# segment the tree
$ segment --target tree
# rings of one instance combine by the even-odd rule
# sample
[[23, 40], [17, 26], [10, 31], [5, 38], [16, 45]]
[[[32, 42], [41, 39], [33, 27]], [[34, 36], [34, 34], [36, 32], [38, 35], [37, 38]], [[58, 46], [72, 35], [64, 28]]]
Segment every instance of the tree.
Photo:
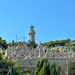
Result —
[[51, 69], [51, 74], [49, 75], [56, 75], [54, 68]]
[[[17, 62], [17, 60], [10, 58], [8, 60], [8, 57], [5, 57], [0, 50], [0, 68], [5, 69], [9, 69], [9, 67], [12, 71], [12, 75], [21, 75], [21, 70], [19, 66], [16, 62]], [[6, 72], [2, 72], [4, 73], [0, 72], [0, 75], [2, 74], [5, 75], [8, 73]]]
[[[34, 75], [60, 75], [60, 66], [57, 67], [57, 71], [56, 71], [56, 64], [53, 62], [50, 68], [50, 65], [49, 62], [47, 58], [41, 59], [37, 61]], [[58, 73], [57, 73], [58, 72]]]
[[[7, 57], [6, 57], [3, 55], [1, 49], [0, 51], [0, 68], [4, 70], [7, 69], [8, 69], [7, 62]], [[0, 75], [6, 75], [7, 71], [3, 72], [0, 72]]]
[[12, 45], [15, 45], [14, 40], [12, 41]]
[[30, 71], [28, 69], [24, 69], [21, 74], [22, 75], [29, 75]]
[[73, 49], [72, 50], [75, 52], [75, 46], [71, 48]]
[[39, 73], [39, 72], [43, 66], [44, 61], [45, 60], [41, 59], [37, 61], [35, 70], [35, 74], [33, 75], [38, 75]]
[[38, 61], [36, 64], [35, 72], [34, 75], [49, 75], [50, 74], [49, 71], [49, 63], [47, 58], [43, 59], [42, 58], [39, 60]]
[[66, 43], [72, 42], [71, 41], [71, 39], [69, 37], [67, 40], [66, 38]]
[[0, 51], [0, 68], [7, 68], [7, 57], [4, 57], [4, 54], [3, 56], [2, 51]]
[[60, 45], [60, 41], [58, 40], [56, 40], [55, 43], [55, 45], [58, 45], [56, 46]]
[[71, 41], [74, 42], [75, 42], [75, 40]]
[[18, 61], [12, 58], [11, 57], [8, 61], [8, 65], [11, 69], [12, 67], [12, 74], [15, 75], [21, 75], [21, 73], [20, 68], [16, 62]]
[[51, 47], [53, 46], [54, 47], [55, 46], [55, 42], [53, 41], [49, 41], [51, 42], [46, 42], [42, 45], [44, 46]]
[[2, 40], [1, 36], [0, 38], [0, 48], [2, 45], [2, 49], [7, 49], [8, 45], [6, 41], [7, 40]]
[[[54, 47], [55, 45], [60, 46], [65, 46], [67, 44], [70, 44], [68, 43], [72, 40], [71, 39], [68, 39], [64, 40], [59, 40], [46, 42], [41, 45], [49, 47]], [[67, 46], [68, 46], [69, 45], [67, 45]]]
[[47, 69], [46, 62], [44, 62], [43, 66], [38, 74], [39, 75], [49, 75], [47, 73]]
[[29, 42], [27, 45], [27, 46], [33, 48], [31, 47], [36, 48], [37, 46], [37, 44], [33, 42]]
[[57, 71], [57, 75], [61, 75], [60, 74], [61, 67], [59, 65], [56, 70]]
[[68, 65], [68, 74], [71, 75], [75, 75], [75, 61], [73, 61], [69, 60]]
[[47, 75], [51, 74], [50, 73], [50, 66], [49, 62], [47, 58], [44, 59], [44, 60], [46, 63], [46, 69]]
[[68, 47], [72, 45], [70, 43], [66, 43], [65, 46]]
[[57, 75], [56, 68], [56, 64], [53, 62], [51, 65], [51, 71], [54, 71], [53, 74]]
[[59, 67], [58, 65], [57, 70], [60, 71], [61, 69], [60, 65]]

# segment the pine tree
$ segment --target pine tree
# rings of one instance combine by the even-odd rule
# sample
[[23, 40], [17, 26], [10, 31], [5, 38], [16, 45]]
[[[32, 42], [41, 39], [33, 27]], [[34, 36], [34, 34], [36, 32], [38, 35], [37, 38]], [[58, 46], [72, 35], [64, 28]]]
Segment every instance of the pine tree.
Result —
[[38, 74], [40, 70], [39, 66], [40, 62], [39, 59], [36, 64], [35, 72], [34, 75], [38, 75]]
[[49, 75], [50, 74], [49, 70], [50, 72], [49, 67], [49, 62], [47, 58], [43, 59], [41, 59], [37, 62], [35, 70], [35, 74], [33, 75]]
[[51, 74], [49, 75], [56, 75], [54, 68], [54, 66], [51, 70]]
[[60, 75], [60, 72], [61, 68], [62, 67], [58, 66], [56, 72], [57, 70], [57, 75]]
[[46, 62], [46, 68], [47, 72], [46, 70], [47, 74], [48, 75], [50, 74], [50, 66], [49, 62], [47, 58], [46, 59], [45, 57], [44, 62]]
[[42, 68], [44, 63], [44, 59], [41, 58], [40, 61], [39, 66], [40, 70]]
[[35, 71], [35, 75], [38, 75], [43, 66], [44, 62], [44, 59], [41, 58], [41, 59], [37, 61]]
[[57, 75], [60, 75], [60, 71], [57, 70]]
[[60, 71], [61, 69], [59, 65], [57, 68], [56, 70], [56, 64], [53, 62], [50, 69], [50, 66], [49, 62], [47, 58], [43, 59], [41, 59], [37, 61], [35, 71], [34, 75], [60, 75]]
[[39, 73], [38, 75], [44, 75], [43, 68], [42, 68]]
[[53, 62], [51, 65], [51, 70], [54, 68], [55, 75], [57, 75], [56, 68], [56, 64]]

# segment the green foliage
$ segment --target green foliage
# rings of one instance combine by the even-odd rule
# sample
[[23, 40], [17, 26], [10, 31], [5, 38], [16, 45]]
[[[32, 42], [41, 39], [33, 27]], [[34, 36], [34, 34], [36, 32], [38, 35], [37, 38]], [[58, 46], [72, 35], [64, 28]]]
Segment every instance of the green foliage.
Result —
[[75, 75], [75, 61], [73, 61], [69, 60], [68, 65], [68, 74], [71, 75]]
[[16, 64], [12, 66], [12, 74], [15, 75], [21, 75], [21, 71], [19, 66], [17, 65], [19, 64]]
[[27, 45], [27, 46], [33, 48], [31, 47], [36, 48], [37, 46], [37, 44], [33, 42], [29, 42]]
[[56, 70], [57, 71], [57, 75], [61, 75], [60, 74], [61, 67], [59, 65]]
[[53, 62], [51, 65], [51, 70], [52, 68], [56, 69], [56, 64]]
[[[51, 75], [57, 75], [56, 68], [56, 64], [54, 62], [51, 64]], [[53, 70], [55, 72], [52, 73]]]
[[30, 73], [31, 72], [27, 69], [25, 69], [20, 73], [23, 75], [29, 75]]
[[57, 75], [60, 75], [60, 71], [57, 70]]
[[43, 66], [41, 70], [42, 70], [42, 74], [41, 73], [40, 71], [39, 74], [40, 75], [44, 74], [42, 75], [47, 75], [47, 69], [46, 62], [44, 62]]
[[16, 64], [17, 61], [12, 58], [11, 58], [9, 59], [8, 60], [8, 66], [12, 66]]
[[57, 67], [57, 71], [56, 68], [56, 64], [53, 62], [51, 66], [51, 68], [49, 62], [47, 58], [43, 59], [41, 57], [41, 59], [37, 61], [35, 71], [34, 75], [60, 75], [60, 70], [61, 70], [60, 66]]
[[40, 70], [43, 66], [44, 62], [44, 61], [41, 57], [39, 65]]
[[[12, 75], [21, 75], [21, 71], [20, 68], [16, 62], [17, 62], [17, 60], [10, 58], [9, 59], [2, 54], [0, 50], [0, 68], [5, 69], [10, 69], [8, 68], [12, 69]], [[2, 72], [4, 73], [0, 72], [0, 75], [2, 74], [5, 75], [8, 73], [6, 72]]]
[[35, 70], [35, 74], [33, 75], [47, 75], [47, 72], [49, 75], [49, 63], [47, 59], [46, 58], [44, 59], [41, 58], [41, 59], [37, 61]]
[[74, 42], [75, 42], [75, 40], [71, 41]]
[[7, 57], [4, 57], [4, 56], [0, 50], [0, 68], [7, 68], [7, 62], [6, 64], [7, 60]]
[[68, 43], [67, 43], [64, 45], [67, 47], [72, 45]]
[[23, 72], [25, 73], [29, 73], [31, 72], [27, 69], [24, 69]]
[[[41, 59], [37, 61], [35, 71], [35, 75], [39, 75], [38, 74], [43, 65], [43, 59]], [[41, 63], [40, 64], [40, 62], [41, 62]]]
[[43, 44], [42, 42], [43, 47], [44, 46], [46, 46], [50, 48], [50, 47], [54, 47], [55, 45], [60, 46], [64, 46], [68, 44], [70, 44], [68, 43], [72, 40], [68, 39], [65, 39], [67, 40], [60, 40], [59, 42], [59, 40], [47, 42]]
[[48, 47], [52, 47], [53, 46], [54, 48], [55, 44], [54, 41], [49, 41], [51, 42], [44, 43], [43, 45]]
[[61, 69], [61, 67], [59, 65], [57, 68], [57, 71], [60, 71]]
[[8, 43], [9, 46], [16, 46], [20, 45], [20, 46], [24, 44], [24, 42], [14, 42], [14, 41], [13, 39], [12, 43]]
[[12, 74], [15, 75], [21, 75], [21, 71], [20, 68], [16, 62], [18, 61], [12, 58], [10, 58], [10, 60], [9, 58], [7, 62], [10, 69], [11, 67], [12, 69]]
[[0, 38], [0, 47], [1, 45], [3, 49], [7, 49], [8, 45], [6, 41], [7, 40], [2, 40], [1, 36]]
[[12, 42], [12, 45], [15, 45], [14, 39]]
[[[43, 59], [43, 64], [40, 70], [39, 75], [49, 75], [50, 73], [49, 66], [49, 62], [47, 58]], [[40, 63], [41, 63], [41, 62], [40, 61]]]
[[[4, 57], [3, 53], [2, 55], [2, 51], [0, 51], [0, 68], [3, 69], [8, 69], [7, 62], [7, 57]], [[1, 75], [6, 75], [7, 72], [2, 73], [1, 71], [0, 74]]]
[[71, 48], [73, 49], [72, 50], [75, 52], [75, 46]]
[[55, 70], [53, 67], [51, 70], [51, 74], [49, 75], [56, 75]]

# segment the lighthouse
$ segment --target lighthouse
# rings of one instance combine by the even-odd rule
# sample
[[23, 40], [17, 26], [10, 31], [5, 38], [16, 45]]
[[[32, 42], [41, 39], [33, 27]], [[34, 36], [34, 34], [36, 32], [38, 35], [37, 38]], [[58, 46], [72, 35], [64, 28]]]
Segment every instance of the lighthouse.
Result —
[[30, 28], [29, 32], [28, 30], [29, 40], [31, 42], [35, 42], [35, 35], [34, 26], [31, 25]]

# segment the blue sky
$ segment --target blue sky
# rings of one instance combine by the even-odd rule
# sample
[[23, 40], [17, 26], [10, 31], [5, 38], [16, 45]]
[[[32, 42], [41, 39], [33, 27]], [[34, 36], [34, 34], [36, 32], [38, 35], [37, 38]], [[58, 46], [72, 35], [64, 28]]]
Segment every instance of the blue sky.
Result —
[[[25, 40], [28, 41], [28, 33], [29, 27], [31, 24], [32, 23], [36, 32], [35, 38], [36, 42], [36, 43], [43, 42], [47, 42], [53, 40], [53, 41], [58, 40], [66, 39], [69, 38], [73, 40], [75, 39], [75, 0], [0, 0], [0, 37], [2, 37], [2, 38], [7, 40], [7, 42], [11, 42], [12, 39], [13, 41], [16, 37], [17, 34], [17, 38], [23, 37], [24, 36], [26, 37]], [[23, 39], [19, 39], [21, 40], [17, 40], [19, 41], [23, 41]]]

